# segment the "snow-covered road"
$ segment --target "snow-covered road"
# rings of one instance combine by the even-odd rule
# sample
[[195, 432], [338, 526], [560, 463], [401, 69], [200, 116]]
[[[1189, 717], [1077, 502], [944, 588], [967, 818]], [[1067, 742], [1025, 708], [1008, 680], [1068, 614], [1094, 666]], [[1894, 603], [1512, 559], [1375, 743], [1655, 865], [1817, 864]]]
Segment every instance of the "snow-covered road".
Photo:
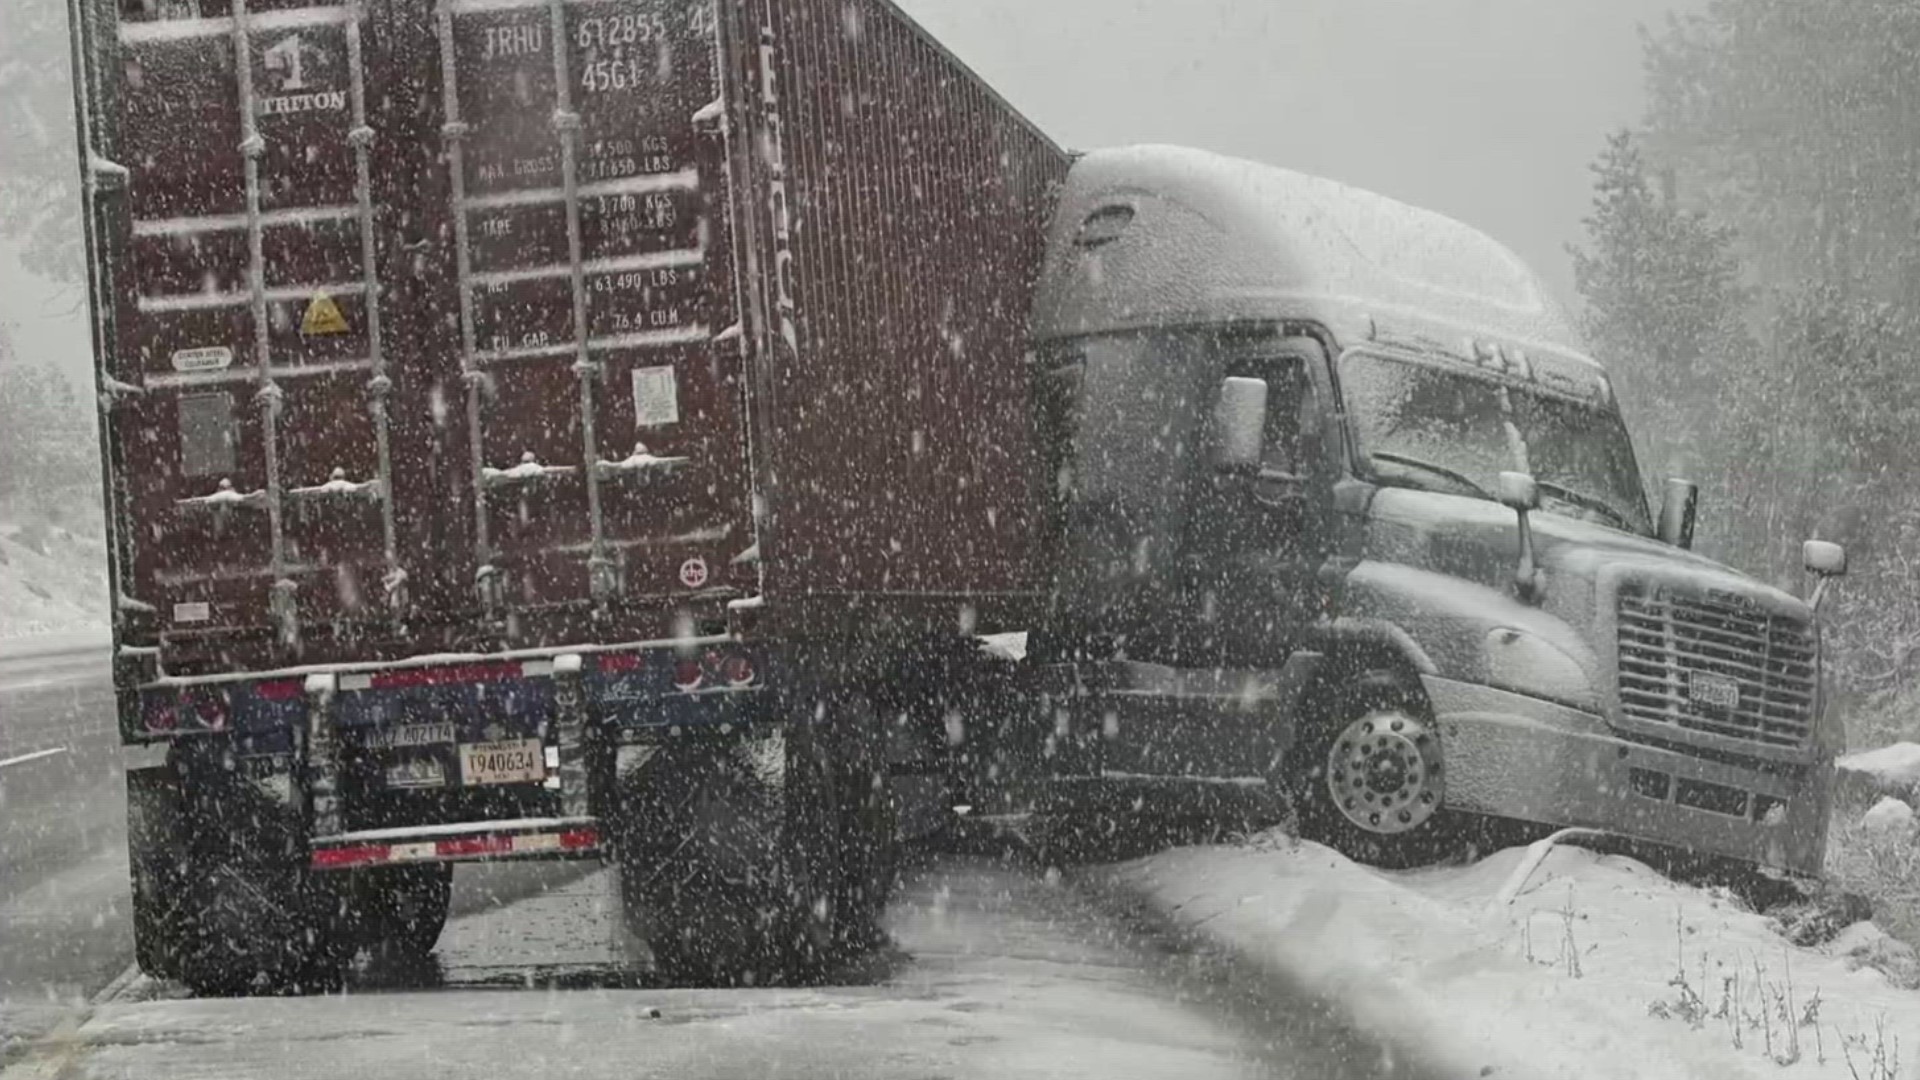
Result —
[[1272, 997], [1227, 961], [1203, 955], [1031, 868], [991, 859], [935, 858], [915, 871], [889, 915], [896, 949], [827, 988], [740, 991], [621, 989], [606, 974], [613, 959], [609, 877], [577, 866], [463, 867], [456, 879], [455, 913], [430, 971], [363, 977], [347, 995], [312, 999], [191, 1000], [178, 988], [131, 976], [121, 768], [107, 685], [99, 678], [49, 684], [18, 664], [30, 688], [0, 677], [0, 726], [10, 746], [62, 746], [63, 752], [0, 773], [0, 1079], [30, 1078], [443, 1077], [585, 1076], [699, 1078], [1100, 1077], [1400, 1076], [1409, 1069], [1330, 1021], [1313, 1004]]
[[0, 1046], [56, 1023], [75, 1002], [96, 991], [125, 967], [133, 946], [126, 918], [128, 892], [125, 849], [124, 791], [110, 689], [102, 662], [89, 678], [48, 680], [49, 671], [68, 672], [73, 665], [19, 657], [0, 664], [0, 760], [15, 763], [0, 769]]
[[[39, 1078], [381, 1077], [385, 1080], [472, 1077], [765, 1078], [1177, 1078], [1407, 1075], [1406, 1068], [1322, 1022], [1310, 1007], [1279, 1008], [1253, 1018], [1231, 972], [1091, 903], [1073, 888], [996, 860], [946, 858], [914, 872], [890, 915], [896, 949], [835, 987], [735, 991], [623, 989], [591, 975], [606, 958], [608, 879], [596, 873], [455, 920], [443, 938], [436, 968], [380, 989], [364, 983], [343, 996], [296, 999], [195, 1000], [143, 977], [115, 986], [15, 1057], [4, 1080]], [[564, 979], [528, 986], [516, 973], [527, 964], [558, 962]]]

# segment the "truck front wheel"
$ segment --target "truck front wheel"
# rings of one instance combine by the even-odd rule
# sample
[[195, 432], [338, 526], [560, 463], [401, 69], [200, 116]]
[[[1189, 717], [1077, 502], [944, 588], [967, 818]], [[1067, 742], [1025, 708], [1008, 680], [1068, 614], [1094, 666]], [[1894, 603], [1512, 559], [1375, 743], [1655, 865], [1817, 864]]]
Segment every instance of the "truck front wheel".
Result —
[[1283, 780], [1298, 815], [1302, 835], [1323, 842], [1360, 862], [1391, 867], [1416, 866], [1442, 856], [1453, 832], [1451, 817], [1444, 809], [1446, 776], [1440, 735], [1424, 697], [1410, 679], [1392, 670], [1374, 669], [1328, 688], [1309, 711], [1283, 764]]

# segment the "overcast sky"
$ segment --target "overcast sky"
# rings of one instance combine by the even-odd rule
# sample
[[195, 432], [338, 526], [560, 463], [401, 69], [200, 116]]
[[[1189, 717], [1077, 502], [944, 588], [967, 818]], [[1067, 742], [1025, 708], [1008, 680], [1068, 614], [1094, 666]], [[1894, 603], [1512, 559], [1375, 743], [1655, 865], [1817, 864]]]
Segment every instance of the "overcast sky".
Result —
[[1567, 244], [1578, 239], [1592, 193], [1588, 168], [1609, 130], [1640, 123], [1644, 106], [1638, 26], [1663, 27], [1669, 11], [1696, 8], [1699, 0], [900, 0], [901, 4], [1055, 138], [1079, 149], [1148, 141], [1187, 144], [1331, 177], [1448, 214], [1490, 232], [1531, 262], [1565, 295], [1573, 292]]
[[[1669, 8], [1696, 6], [1700, 0], [899, 0], [906, 8], [1045, 129], [1070, 147], [1091, 147], [1150, 141], [1182, 143], [1329, 176], [1449, 214], [1492, 233], [1533, 263], [1569, 299], [1572, 273], [1563, 248], [1577, 239], [1590, 196], [1588, 166], [1610, 129], [1639, 122], [1643, 106], [1638, 25], [1661, 25]], [[34, 278], [19, 268], [11, 246], [0, 241], [0, 315], [25, 353], [58, 356], [78, 375], [87, 368], [84, 304], [75, 287]]]

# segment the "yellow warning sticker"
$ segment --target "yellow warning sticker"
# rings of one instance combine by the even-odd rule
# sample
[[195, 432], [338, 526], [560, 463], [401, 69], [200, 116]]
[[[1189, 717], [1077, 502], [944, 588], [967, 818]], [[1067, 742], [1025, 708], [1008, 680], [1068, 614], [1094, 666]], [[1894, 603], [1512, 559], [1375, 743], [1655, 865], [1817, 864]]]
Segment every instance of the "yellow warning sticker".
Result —
[[348, 332], [349, 327], [336, 301], [324, 291], [315, 294], [307, 306], [301, 325], [302, 336], [336, 335]]

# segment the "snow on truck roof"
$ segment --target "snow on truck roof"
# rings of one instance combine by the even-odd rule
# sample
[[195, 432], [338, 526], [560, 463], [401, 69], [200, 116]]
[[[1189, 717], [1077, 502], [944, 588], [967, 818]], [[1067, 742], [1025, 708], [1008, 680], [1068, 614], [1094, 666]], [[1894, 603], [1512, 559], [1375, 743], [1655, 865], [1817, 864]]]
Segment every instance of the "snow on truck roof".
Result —
[[1534, 272], [1510, 249], [1470, 226], [1436, 213], [1326, 179], [1201, 151], [1162, 146], [1095, 151], [1076, 161], [1062, 194], [1037, 307], [1040, 337], [1053, 337], [1226, 318], [1316, 317], [1343, 335], [1367, 336], [1370, 326], [1457, 344], [1465, 335], [1483, 335], [1587, 358], [1577, 331]]

